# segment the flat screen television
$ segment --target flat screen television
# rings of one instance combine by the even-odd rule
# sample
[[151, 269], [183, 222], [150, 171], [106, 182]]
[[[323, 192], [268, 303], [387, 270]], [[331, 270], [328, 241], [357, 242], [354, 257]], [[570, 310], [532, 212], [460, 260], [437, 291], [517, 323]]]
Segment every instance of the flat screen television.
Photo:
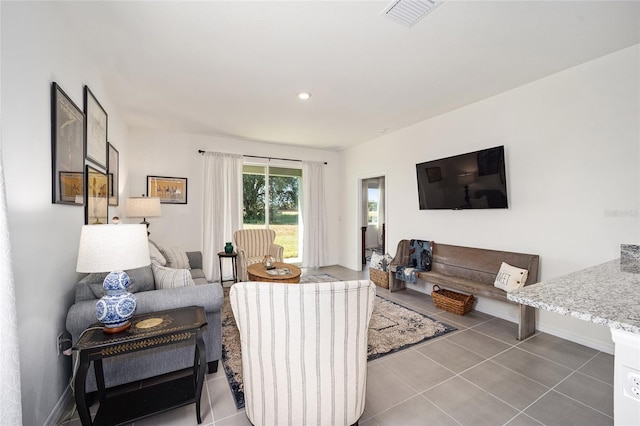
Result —
[[416, 164], [419, 204], [421, 210], [440, 209], [479, 209], [508, 208], [504, 153], [504, 146], [499, 146], [450, 157]]

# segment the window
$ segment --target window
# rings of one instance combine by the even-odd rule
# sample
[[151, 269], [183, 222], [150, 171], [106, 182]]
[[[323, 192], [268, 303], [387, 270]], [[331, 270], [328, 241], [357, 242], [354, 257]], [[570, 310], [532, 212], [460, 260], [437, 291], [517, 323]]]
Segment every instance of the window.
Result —
[[300, 192], [302, 173], [301, 169], [255, 165], [243, 165], [243, 228], [248, 229], [264, 228], [273, 229], [276, 233], [275, 243], [284, 246], [284, 258], [290, 261], [300, 261], [300, 236], [299, 232], [300, 208]]
[[368, 183], [367, 190], [367, 205], [368, 209], [367, 222], [368, 225], [378, 225], [379, 220], [379, 198], [380, 194], [377, 182], [375, 183]]

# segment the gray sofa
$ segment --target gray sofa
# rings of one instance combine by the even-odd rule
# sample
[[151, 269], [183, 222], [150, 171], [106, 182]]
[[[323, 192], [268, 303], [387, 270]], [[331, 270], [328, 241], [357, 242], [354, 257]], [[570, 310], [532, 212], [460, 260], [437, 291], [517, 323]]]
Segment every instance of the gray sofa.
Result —
[[[208, 324], [204, 332], [208, 369], [209, 373], [215, 372], [222, 354], [221, 337], [221, 312], [223, 301], [222, 287], [217, 283], [208, 283], [202, 269], [202, 252], [186, 252], [191, 266], [191, 274], [196, 286], [156, 290], [151, 266], [126, 271], [132, 281], [128, 291], [134, 293], [137, 303], [136, 314], [140, 314], [189, 306], [200, 306], [204, 307]], [[191, 344], [181, 346], [177, 345], [105, 359], [103, 365], [106, 387], [111, 387], [152, 377], [193, 366], [194, 350]], [[97, 322], [95, 303], [103, 293], [102, 282], [105, 274], [89, 274], [75, 285], [75, 302], [68, 311], [66, 322], [67, 331], [71, 334], [73, 343], [77, 342], [82, 332], [91, 325]], [[93, 368], [87, 374], [86, 392], [96, 391], [97, 387]]]

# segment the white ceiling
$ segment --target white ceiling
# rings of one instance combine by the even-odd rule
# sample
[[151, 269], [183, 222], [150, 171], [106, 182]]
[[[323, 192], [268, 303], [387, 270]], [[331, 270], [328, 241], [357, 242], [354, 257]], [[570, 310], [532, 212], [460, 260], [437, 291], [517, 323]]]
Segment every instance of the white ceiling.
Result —
[[[60, 12], [96, 55], [93, 59], [104, 71], [106, 89], [129, 125], [174, 131], [225, 136], [333, 150], [341, 150], [377, 137], [383, 128], [390, 132], [505, 91], [640, 42], [640, 1], [446, 1], [410, 29], [379, 14], [389, 2], [369, 1], [329, 1], [59, 2]], [[296, 98], [299, 91], [310, 91], [313, 97], [304, 103]]]

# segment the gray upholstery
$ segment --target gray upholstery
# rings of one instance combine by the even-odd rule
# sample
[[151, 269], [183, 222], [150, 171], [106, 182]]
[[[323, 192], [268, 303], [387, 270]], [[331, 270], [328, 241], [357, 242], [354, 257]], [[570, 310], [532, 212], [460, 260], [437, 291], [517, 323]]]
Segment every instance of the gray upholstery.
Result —
[[[223, 292], [220, 284], [207, 282], [202, 269], [202, 256], [200, 252], [188, 252], [191, 270], [196, 286], [156, 290], [150, 266], [126, 271], [130, 276], [137, 304], [136, 314], [140, 314], [195, 305], [204, 307], [208, 324], [204, 333], [204, 338], [208, 364], [221, 359], [221, 309], [223, 301]], [[192, 345], [186, 346], [173, 346], [105, 359], [103, 365], [105, 376], [105, 386], [110, 387], [147, 378], [193, 366], [194, 349]], [[67, 313], [66, 327], [75, 345], [84, 329], [97, 322], [95, 304], [98, 298], [94, 295], [95, 287], [91, 289], [91, 284], [100, 279], [100, 274], [90, 274], [75, 286], [76, 300]], [[93, 368], [91, 368], [87, 377], [87, 392], [97, 390]]]

